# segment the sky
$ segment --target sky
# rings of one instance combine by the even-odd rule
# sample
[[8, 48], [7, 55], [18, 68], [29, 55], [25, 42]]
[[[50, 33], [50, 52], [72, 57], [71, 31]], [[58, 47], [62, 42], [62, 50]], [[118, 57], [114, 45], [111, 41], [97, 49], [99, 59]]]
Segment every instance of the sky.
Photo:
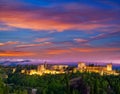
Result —
[[81, 61], [92, 62], [103, 62], [120, 63], [120, 0], [0, 0], [0, 58], [3, 59], [27, 59], [44, 60], [52, 62], [77, 62]]

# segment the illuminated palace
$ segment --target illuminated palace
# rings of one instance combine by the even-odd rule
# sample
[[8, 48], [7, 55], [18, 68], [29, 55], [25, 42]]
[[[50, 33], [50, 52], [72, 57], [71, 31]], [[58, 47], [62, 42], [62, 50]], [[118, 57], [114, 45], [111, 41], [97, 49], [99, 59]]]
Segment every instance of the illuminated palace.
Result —
[[107, 66], [87, 66], [84, 62], [80, 62], [79, 64], [78, 62], [78, 67], [73, 70], [75, 71], [86, 72], [84, 71], [91, 72], [100, 73], [101, 75], [105, 74], [110, 75], [111, 74], [118, 75], [118, 72], [117, 74], [115, 70], [112, 70], [112, 64], [111, 63], [106, 65]]
[[[68, 65], [48, 65], [45, 63], [40, 65], [39, 66], [38, 64], [37, 69], [25, 70], [21, 70], [21, 73], [25, 73], [29, 75], [38, 74], [36, 75], [51, 74], [60, 74], [65, 73], [67, 68], [68, 68]], [[84, 62], [80, 62], [76, 68], [74, 68], [74, 72], [78, 72], [76, 71], [83, 72], [93, 72], [98, 73], [102, 75], [106, 74], [107, 75], [114, 74], [112, 75], [117, 75], [120, 73], [118, 73], [114, 70], [112, 70], [112, 64], [108, 64], [105, 66], [89, 66], [91, 65], [87, 66]]]
[[26, 70], [21, 70], [21, 73], [25, 73], [29, 75], [38, 74], [36, 75], [50, 74], [60, 74], [65, 73], [65, 69], [69, 66], [67, 65], [54, 65], [48, 66], [45, 62], [45, 64], [38, 65], [37, 68], [38, 69]]

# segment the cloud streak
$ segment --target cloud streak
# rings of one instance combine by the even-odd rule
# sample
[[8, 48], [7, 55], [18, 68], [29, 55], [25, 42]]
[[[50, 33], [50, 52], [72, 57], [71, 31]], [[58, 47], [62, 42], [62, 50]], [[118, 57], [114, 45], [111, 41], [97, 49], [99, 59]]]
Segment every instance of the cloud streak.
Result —
[[27, 52], [15, 51], [0, 51], [0, 56], [3, 57], [18, 57], [31, 56], [35, 55], [36, 54], [31, 52]]
[[33, 41], [38, 42], [44, 42], [52, 40], [54, 38], [37, 38]]
[[[23, 6], [22, 4], [17, 6], [15, 4], [11, 9], [11, 5], [5, 5], [8, 7], [4, 7], [4, 3], [1, 7], [0, 12], [1, 10], [0, 16], [0, 20], [6, 24], [7, 25], [11, 27], [27, 29], [38, 30], [62, 31], [67, 30], [73, 29], [82, 30], [93, 30], [99, 28], [114, 26], [115, 24], [115, 23], [110, 24], [109, 22], [113, 20], [118, 20], [119, 16], [118, 17], [119, 13], [120, 12], [105, 10], [96, 9], [92, 8], [88, 9], [87, 6], [84, 6], [82, 9], [82, 10], [79, 8], [69, 9], [71, 8], [65, 8], [63, 5], [59, 7], [44, 8], [40, 7], [35, 9], [34, 8], [32, 9], [28, 7], [24, 7], [24, 11], [21, 7]], [[61, 8], [61, 12], [59, 9], [57, 8]]]
[[24, 44], [18, 45], [14, 48], [23, 48], [34, 47], [47, 46], [51, 45], [53, 43], [49, 42], [43, 42], [45, 43], [35, 44]]
[[0, 46], [4, 46], [11, 45], [19, 44], [21, 42], [17, 41], [9, 41], [7, 42], [3, 42], [5, 43], [1, 42], [0, 45]]
[[120, 48], [71, 48], [73, 51], [82, 52], [88, 53], [89, 52], [109, 52], [120, 51]]

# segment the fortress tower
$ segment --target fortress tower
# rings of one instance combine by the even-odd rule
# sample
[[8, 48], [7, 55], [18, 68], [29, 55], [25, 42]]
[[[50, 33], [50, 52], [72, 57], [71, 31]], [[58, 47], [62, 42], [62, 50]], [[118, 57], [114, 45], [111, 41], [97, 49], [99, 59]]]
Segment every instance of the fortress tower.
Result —
[[112, 71], [112, 64], [110, 63], [111, 64], [107, 64], [107, 71]]
[[38, 65], [37, 70], [39, 72], [40, 72], [45, 70], [45, 66], [43, 65]]
[[80, 62], [78, 65], [78, 69], [85, 69], [86, 68], [86, 64], [84, 62]]
[[47, 67], [47, 62], [44, 62], [44, 66], [46, 70]]

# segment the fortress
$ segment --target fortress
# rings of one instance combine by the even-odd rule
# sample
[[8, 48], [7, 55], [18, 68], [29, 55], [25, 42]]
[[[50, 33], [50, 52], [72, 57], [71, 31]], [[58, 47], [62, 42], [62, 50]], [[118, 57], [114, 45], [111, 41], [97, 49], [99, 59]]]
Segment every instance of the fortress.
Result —
[[77, 69], [76, 67], [74, 71], [87, 72], [91, 72], [100, 73], [101, 75], [105, 74], [109, 75], [112, 74], [117, 75], [116, 71], [114, 70], [112, 70], [112, 64], [111, 63], [106, 65], [107, 66], [95, 66], [91, 65], [90, 67], [90, 65], [88, 66], [83, 62], [79, 62], [81, 63], [78, 63]]
[[36, 75], [50, 74], [60, 74], [65, 73], [65, 69], [69, 66], [67, 65], [49, 65], [49, 67], [46, 63], [44, 64], [39, 65], [38, 64], [37, 69], [27, 70], [21, 70], [21, 73], [25, 73], [29, 75], [38, 74]]
[[[21, 70], [21, 73], [25, 73], [29, 75], [34, 75], [35, 74], [39, 75], [48, 74], [62, 74], [68, 72], [67, 68], [70, 66], [66, 65], [49, 65], [51, 64], [47, 65], [46, 63], [40, 65], [39, 66], [38, 64], [37, 69], [25, 70]], [[112, 75], [118, 75], [118, 73], [114, 70], [112, 70], [112, 64], [111, 63], [106, 65], [107, 66], [101, 66], [87, 65], [83, 62], [78, 63], [78, 66], [73, 69], [73, 70], [74, 73], [78, 71], [81, 72], [89, 72], [100, 73], [98, 74], [105, 75], [103, 74], [108, 75], [114, 74]], [[72, 71], [68, 71], [71, 72], [72, 72]]]

